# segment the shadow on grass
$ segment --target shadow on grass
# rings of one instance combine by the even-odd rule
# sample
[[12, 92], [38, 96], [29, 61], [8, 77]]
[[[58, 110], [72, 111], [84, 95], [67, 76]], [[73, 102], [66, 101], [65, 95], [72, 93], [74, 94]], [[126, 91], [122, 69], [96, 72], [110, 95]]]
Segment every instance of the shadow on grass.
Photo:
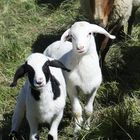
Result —
[[[9, 140], [9, 135], [11, 127], [12, 115], [12, 113], [5, 113], [7, 114], [3, 114], [3, 119], [0, 123], [1, 125], [2, 123], [1, 133], [2, 131], [2, 140]], [[27, 122], [25, 118], [23, 119], [25, 120], [23, 120], [19, 130], [20, 137], [19, 140], [24, 140], [28, 139], [29, 135], [29, 127]]]
[[58, 1], [54, 0], [36, 0], [36, 3], [39, 5], [43, 4], [47, 4], [51, 5], [56, 8], [60, 6], [60, 4], [65, 0], [56, 0]]
[[52, 35], [46, 35], [40, 34], [37, 38], [35, 42], [33, 43], [32, 48], [33, 53], [34, 52], [38, 52], [43, 53], [43, 52], [46, 48], [46, 47], [52, 43], [57, 40], [60, 40], [61, 34], [59, 33], [60, 34]]
[[140, 47], [136, 46], [131, 47], [127, 48], [127, 50], [122, 50], [122, 52], [124, 55], [125, 66], [123, 71], [121, 73], [121, 77], [124, 81], [125, 86], [126, 85], [125, 87], [129, 90], [136, 90], [140, 88]]
[[97, 102], [104, 107], [112, 106], [117, 105], [124, 101], [124, 97], [128, 96], [131, 97], [135, 96], [136, 97], [139, 99], [140, 99], [140, 94], [139, 96], [140, 90], [140, 47], [138, 46], [128, 46], [122, 47], [116, 46], [120, 48], [117, 48], [111, 49], [112, 51], [109, 55], [109, 60], [107, 60], [106, 65], [106, 66], [103, 71], [104, 81], [98, 93], [98, 96], [96, 96]]
[[[104, 75], [105, 81], [116, 81], [122, 85], [122, 88], [127, 91], [128, 90], [136, 90], [140, 88], [140, 47], [138, 46], [134, 46], [130, 47], [120, 47], [122, 56], [121, 60], [119, 60], [120, 59], [118, 55], [118, 58], [116, 58], [111, 58], [115, 60], [112, 60], [117, 62], [112, 63], [112, 65], [113, 69], [111, 69], [105, 68]], [[117, 55], [115, 56], [117, 57]], [[118, 61], [116, 60], [118, 59]], [[119, 64], [119, 68], [118, 66]]]
[[1, 126], [2, 140], [7, 140], [10, 138], [8, 136], [10, 132], [11, 124], [11, 120], [12, 114], [4, 114], [3, 116], [3, 120], [0, 121]]
[[139, 8], [136, 13], [134, 24], [135, 25], [140, 23], [140, 8]]

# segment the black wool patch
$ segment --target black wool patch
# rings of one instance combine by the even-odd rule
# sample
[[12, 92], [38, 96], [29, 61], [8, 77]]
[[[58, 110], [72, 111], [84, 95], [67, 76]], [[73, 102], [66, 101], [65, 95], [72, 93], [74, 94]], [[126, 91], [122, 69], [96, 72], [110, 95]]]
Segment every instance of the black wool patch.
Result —
[[53, 99], [56, 100], [60, 95], [60, 87], [59, 89], [60, 84], [58, 80], [52, 75], [51, 76], [50, 81], [51, 79], [52, 90], [54, 94], [54, 95]]
[[50, 72], [48, 61], [43, 65], [43, 68], [42, 69], [45, 75], [46, 79], [46, 83], [47, 83], [49, 79], [50, 79], [52, 87], [52, 92], [53, 90], [54, 95], [53, 99], [55, 100], [56, 99], [60, 96], [60, 88], [59, 87], [60, 83], [59, 82]]
[[27, 65], [27, 68], [29, 81], [32, 87], [34, 87], [34, 81], [33, 83], [34, 80], [35, 72], [33, 68], [29, 65]]
[[48, 64], [48, 61], [45, 61], [47, 62], [43, 65], [42, 69], [44, 73], [46, 79], [46, 83], [47, 83], [49, 79], [51, 74], [50, 71]]
[[40, 100], [40, 92], [36, 90], [31, 87], [31, 94], [37, 102], [38, 101]]

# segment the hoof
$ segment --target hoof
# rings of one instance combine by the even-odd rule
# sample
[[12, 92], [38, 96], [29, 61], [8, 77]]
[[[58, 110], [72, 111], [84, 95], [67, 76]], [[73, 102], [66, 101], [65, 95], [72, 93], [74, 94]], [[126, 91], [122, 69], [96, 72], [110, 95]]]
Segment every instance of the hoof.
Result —
[[18, 133], [16, 131], [12, 131], [9, 135], [9, 140], [19, 140]]

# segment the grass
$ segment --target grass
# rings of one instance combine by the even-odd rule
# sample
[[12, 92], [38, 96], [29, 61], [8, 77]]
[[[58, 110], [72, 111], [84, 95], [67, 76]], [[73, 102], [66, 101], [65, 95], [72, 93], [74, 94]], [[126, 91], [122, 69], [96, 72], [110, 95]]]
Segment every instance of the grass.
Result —
[[[19, 65], [24, 62], [25, 58], [33, 51], [38, 51], [42, 52], [47, 45], [60, 38], [61, 34], [73, 23], [78, 20], [82, 20], [83, 18], [79, 11], [79, 4], [78, 0], [58, 0], [57, 2], [54, 0], [14, 0], [0, 0], [0, 134], [2, 134], [3, 140], [7, 140], [11, 125], [11, 119], [18, 92], [22, 85], [24, 80], [21, 80], [16, 88], [10, 88], [9, 85], [12, 80], [14, 72]], [[140, 86], [140, 36], [139, 11], [133, 31], [131, 39], [114, 44], [107, 55], [106, 60], [104, 80], [97, 94], [94, 106], [94, 111], [91, 130], [87, 131], [83, 129], [79, 135], [79, 140], [139, 140], [140, 136]], [[60, 126], [59, 133], [59, 138], [62, 140], [73, 140], [73, 119], [71, 113], [71, 107], [68, 99], [64, 115], [64, 118]], [[21, 127], [20, 132], [25, 140], [27, 139], [29, 134], [29, 128], [27, 123], [25, 120]], [[41, 140], [46, 140], [48, 129], [43, 124], [39, 130]]]

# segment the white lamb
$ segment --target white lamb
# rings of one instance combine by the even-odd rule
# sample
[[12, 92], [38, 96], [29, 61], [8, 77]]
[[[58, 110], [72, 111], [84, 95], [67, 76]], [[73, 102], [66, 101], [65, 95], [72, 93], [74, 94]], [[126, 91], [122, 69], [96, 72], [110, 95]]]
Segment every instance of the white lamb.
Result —
[[[99, 26], [84, 21], [80, 21], [75, 23], [68, 29], [64, 32], [61, 38], [61, 41], [57, 41], [52, 44], [45, 49], [44, 54], [55, 58], [55, 59], [59, 59], [65, 66], [70, 68], [72, 72], [68, 73], [64, 73], [66, 81], [68, 94], [70, 98], [72, 106], [72, 110], [74, 114], [75, 118], [75, 133], [79, 131], [81, 129], [81, 125], [83, 121], [82, 114], [82, 107], [80, 103], [79, 96], [79, 92], [78, 94], [79, 89], [86, 95], [87, 99], [84, 109], [87, 117], [86, 123], [87, 129], [88, 127], [89, 129], [91, 116], [93, 112], [93, 102], [97, 91], [102, 81], [102, 77], [101, 70], [99, 64], [99, 60], [98, 55], [96, 50], [96, 46], [94, 37], [94, 33], [98, 33], [103, 34], [108, 37], [115, 40], [115, 36], [109, 34], [106, 30]], [[72, 39], [72, 43], [65, 40], [69, 39], [70, 38]]]
[[13, 137], [17, 137], [17, 133], [22, 120], [26, 112], [26, 117], [28, 121], [30, 128], [30, 140], [39, 140], [38, 129], [38, 124], [46, 122], [50, 124], [50, 130], [48, 136], [48, 140], [58, 140], [58, 127], [63, 115], [64, 105], [65, 107], [66, 93], [66, 89], [65, 82], [61, 69], [63, 69], [67, 71], [69, 71], [62, 63], [57, 60], [55, 60], [44, 55], [39, 53], [32, 53], [27, 59], [25, 63], [18, 68], [15, 74], [14, 79], [11, 85], [11, 87], [16, 86], [17, 82], [17, 80], [27, 74], [28, 79], [26, 81], [22, 89], [21, 90], [17, 100], [17, 102], [13, 116], [12, 121], [12, 125], [10, 137], [13, 140]]

